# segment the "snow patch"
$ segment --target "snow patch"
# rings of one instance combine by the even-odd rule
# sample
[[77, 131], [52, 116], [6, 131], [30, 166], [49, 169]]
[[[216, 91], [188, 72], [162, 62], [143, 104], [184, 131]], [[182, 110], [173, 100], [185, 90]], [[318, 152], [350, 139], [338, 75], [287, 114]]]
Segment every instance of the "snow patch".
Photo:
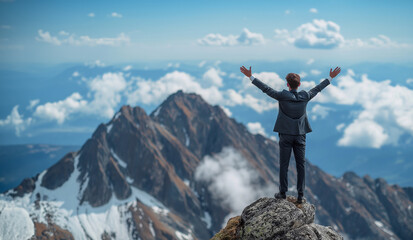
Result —
[[190, 144], [190, 140], [185, 128], [183, 128], [183, 131], [185, 135], [185, 145], [188, 147]]
[[118, 117], [119, 119], [119, 117], [121, 114], [121, 112], [117, 112], [116, 115], [115, 115], [113, 120], [116, 120]]
[[207, 225], [207, 229], [210, 229], [212, 225], [212, 219], [209, 213], [210, 212], [204, 211], [204, 217], [201, 218], [201, 220], [205, 222]]
[[157, 207], [159, 206], [153, 206], [152, 209], [154, 212], [160, 215], [167, 216], [169, 212], [169, 209], [163, 208]]
[[109, 134], [113, 126], [112, 122], [111, 125], [110, 123], [107, 127], [107, 133]]
[[183, 181], [186, 186], [190, 187], [190, 181], [188, 179], [184, 179]]
[[154, 238], [156, 236], [153, 226], [152, 220], [151, 222], [150, 220], [149, 227], [150, 231]]
[[111, 153], [113, 157], [114, 157], [121, 167], [126, 168], [127, 168], [127, 163], [120, 159], [117, 155], [113, 150], [114, 149], [111, 149]]
[[383, 223], [379, 221], [375, 220], [377, 221], [374, 221], [375, 225], [379, 227], [379, 228], [385, 232], [390, 235], [394, 235], [394, 233], [385, 227]]
[[135, 180], [131, 178], [128, 176], [127, 175], [126, 179], [129, 184], [132, 184], [134, 181]]
[[8, 206], [1, 209], [0, 218], [0, 239], [17, 240], [24, 239], [28, 239], [34, 235], [34, 225], [30, 218], [29, 214], [25, 209], [18, 207], [8, 207]]
[[160, 107], [162, 106], [158, 107], [154, 113], [154, 116], [157, 117], [158, 116], [160, 111], [162, 107]]
[[185, 234], [179, 231], [175, 231], [175, 233], [176, 237], [180, 240], [193, 240], [193, 238], [190, 230], [188, 234]]

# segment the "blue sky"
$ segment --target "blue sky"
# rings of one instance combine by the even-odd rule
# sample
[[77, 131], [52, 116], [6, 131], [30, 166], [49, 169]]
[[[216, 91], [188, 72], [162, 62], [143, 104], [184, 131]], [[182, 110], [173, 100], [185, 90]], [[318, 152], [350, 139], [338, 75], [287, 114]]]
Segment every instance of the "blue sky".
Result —
[[[412, 32], [411, 28], [413, 3], [409, 1], [222, 1], [30, 1], [21, 0], [6, 1], [2, 0], [0, 10], [0, 42], [1, 62], [6, 63], [32, 62], [53, 63], [100, 60], [113, 63], [118, 62], [160, 60], [211, 60], [238, 61], [254, 59], [263, 60], [307, 59], [317, 55], [318, 60], [329, 60], [334, 59], [339, 62], [356, 62], [374, 59], [373, 61], [412, 62]], [[326, 34], [336, 34], [341, 40], [334, 36], [330, 36], [330, 40], [336, 41], [329, 50], [318, 47], [299, 48], [292, 43], [297, 35], [294, 31], [304, 24], [313, 24], [315, 19], [330, 22], [340, 28]], [[199, 40], [204, 38], [209, 34], [219, 34], [224, 37], [241, 35], [244, 28], [262, 38], [255, 41], [236, 43], [229, 45], [216, 45], [200, 44]], [[40, 36], [39, 31], [61, 41], [59, 45], [52, 41], [46, 41]], [[293, 38], [281, 39], [287, 35], [283, 32], [275, 38], [275, 29], [287, 30]], [[77, 45], [64, 40], [70, 36], [79, 41]], [[111, 40], [112, 44], [97, 43], [104, 38]], [[81, 36], [89, 36], [90, 42], [80, 41]], [[301, 32], [308, 30], [310, 26], [306, 26]], [[373, 44], [372, 38], [377, 39]]]

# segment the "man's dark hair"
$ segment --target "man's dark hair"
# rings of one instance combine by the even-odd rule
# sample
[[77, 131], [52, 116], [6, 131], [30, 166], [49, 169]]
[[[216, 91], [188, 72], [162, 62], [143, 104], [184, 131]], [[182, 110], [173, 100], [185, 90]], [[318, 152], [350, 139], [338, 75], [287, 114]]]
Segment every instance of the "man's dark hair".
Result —
[[298, 74], [294, 73], [289, 73], [288, 75], [287, 73], [286, 79], [289, 85], [292, 89], [297, 89], [300, 84], [300, 76]]

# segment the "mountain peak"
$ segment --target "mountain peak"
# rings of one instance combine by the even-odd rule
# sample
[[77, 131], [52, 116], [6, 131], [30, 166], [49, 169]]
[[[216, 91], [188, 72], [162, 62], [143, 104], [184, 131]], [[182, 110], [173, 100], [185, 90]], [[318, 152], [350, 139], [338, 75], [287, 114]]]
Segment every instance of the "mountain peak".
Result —
[[263, 240], [278, 239], [303, 239], [314, 240], [318, 239], [333, 240], [344, 239], [331, 227], [327, 227], [320, 225], [314, 223], [315, 215], [315, 205], [305, 202], [301, 204], [296, 204], [296, 198], [292, 196], [287, 196], [287, 200], [264, 197], [257, 200], [245, 208], [240, 216], [229, 219], [227, 226], [215, 235], [211, 240], [236, 239], [259, 239]]

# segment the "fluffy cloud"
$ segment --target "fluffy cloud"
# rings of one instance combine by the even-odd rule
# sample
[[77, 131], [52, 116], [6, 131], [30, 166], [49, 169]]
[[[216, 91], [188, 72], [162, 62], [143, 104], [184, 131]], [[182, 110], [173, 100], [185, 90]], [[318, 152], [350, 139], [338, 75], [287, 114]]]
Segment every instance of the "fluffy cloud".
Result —
[[30, 110], [34, 108], [40, 101], [39, 99], [36, 99], [32, 100], [29, 102], [29, 106], [26, 108]]
[[104, 67], [107, 65], [100, 60], [94, 60], [96, 61], [92, 62], [85, 63], [85, 66], [89, 66], [90, 68], [99, 67]]
[[319, 104], [316, 104], [309, 112], [309, 114], [313, 120], [317, 120], [317, 118], [319, 118], [324, 119], [329, 113], [332, 109], [328, 107], [323, 106]]
[[378, 37], [372, 37], [366, 40], [358, 39], [360, 38], [346, 40], [346, 41], [345, 45], [349, 47], [358, 47], [377, 48], [394, 48], [405, 47], [409, 47], [409, 44], [401, 43], [391, 40], [388, 36], [382, 35], [378, 35]]
[[[340, 27], [337, 23], [330, 21], [326, 21], [322, 19], [314, 19], [312, 22], [304, 23], [296, 29], [292, 31], [285, 29], [275, 29], [275, 38], [283, 40], [287, 44], [292, 44], [298, 48], [333, 49], [339, 47], [344, 47], [353, 48], [358, 47], [377, 48], [390, 47], [388, 48], [408, 47], [412, 45], [397, 42], [392, 40], [387, 36], [383, 35], [379, 35], [376, 37], [372, 37], [366, 40], [363, 40], [359, 38], [351, 39], [344, 39], [340, 32]], [[310, 12], [317, 13], [317, 9], [310, 9]]]
[[322, 72], [316, 69], [313, 69], [309, 72], [313, 75], [320, 75], [321, 73]]
[[182, 90], [186, 92], [195, 92], [199, 94], [207, 101], [213, 104], [217, 104], [223, 101], [223, 97], [222, 94], [216, 86], [212, 86], [203, 88], [199, 82], [192, 76], [184, 72], [174, 71], [169, 73], [155, 81], [142, 79], [143, 78], [135, 78], [135, 83], [129, 88], [129, 92], [127, 94], [127, 103], [134, 105], [139, 103], [148, 104], [159, 104], [167, 96], [179, 90]]
[[240, 215], [245, 206], [252, 202], [259, 197], [267, 196], [271, 196], [276, 186], [262, 186], [259, 182], [259, 175], [250, 165], [240, 152], [231, 147], [227, 147], [223, 149], [221, 153], [211, 156], [206, 156], [197, 167], [195, 171], [195, 179], [199, 181], [205, 181], [208, 185], [208, 189], [214, 199], [222, 203], [225, 207], [231, 211], [229, 215], [224, 220], [223, 224], [224, 226], [229, 218], [236, 215]]
[[39, 36], [37, 36], [34, 38], [38, 41], [40, 41], [48, 43], [59, 46], [60, 45], [63, 43], [56, 37], [55, 36], [51, 36], [49, 32], [43, 32], [43, 31], [41, 28], [38, 32]]
[[87, 15], [92, 18], [95, 17], [95, 14], [92, 12]]
[[244, 28], [241, 34], [239, 35], [232, 35], [224, 36], [220, 34], [217, 34], [211, 33], [205, 36], [204, 38], [198, 39], [198, 43], [201, 45], [214, 46], [224, 46], [247, 45], [257, 45], [264, 44], [265, 40], [262, 34], [250, 32], [247, 28]]
[[[338, 143], [341, 146], [358, 146], [378, 148], [386, 144], [397, 144], [400, 136], [406, 133], [413, 135], [413, 101], [413, 90], [399, 85], [391, 85], [391, 81], [387, 80], [379, 82], [369, 79], [366, 74], [362, 74], [359, 81], [356, 80], [356, 75], [352, 70], [348, 70], [347, 74], [338, 78], [333, 85], [329, 86], [314, 99], [314, 101], [323, 102], [327, 102], [346, 105], [358, 105], [363, 109], [358, 112], [353, 122], [344, 129], [344, 134]], [[361, 141], [366, 141], [362, 145]]]
[[124, 16], [121, 14], [116, 12], [112, 12], [111, 15], [112, 17], [117, 18], [121, 18]]
[[132, 66], [130, 65], [128, 65], [124, 67], [123, 70], [124, 71], [128, 71], [132, 69]]
[[0, 126], [11, 126], [15, 128], [15, 132], [17, 136], [20, 136], [20, 133], [28, 126], [32, 123], [32, 118], [30, 118], [24, 119], [22, 115], [18, 112], [18, 105], [14, 106], [10, 114], [4, 119], [0, 119]]
[[248, 124], [247, 122], [247, 127], [250, 132], [254, 134], [260, 134], [264, 136], [266, 136], [266, 135], [265, 131], [260, 122], [249, 122]]
[[299, 48], [307, 48], [330, 49], [335, 48], [339, 46], [344, 43], [344, 37], [340, 33], [340, 29], [339, 25], [331, 21], [329, 21], [314, 19], [312, 22], [303, 24], [300, 26], [290, 34], [288, 30], [284, 29], [275, 29], [276, 38], [282, 38], [288, 40], [286, 41], [293, 44]]
[[384, 128], [382, 126], [371, 120], [365, 119], [361, 120], [357, 119], [357, 120], [350, 124], [344, 131], [344, 135], [338, 142], [338, 146], [349, 146], [364, 147], [379, 148], [385, 143], [389, 136], [385, 132]]
[[94, 78], [88, 82], [89, 91], [88, 95], [93, 99], [90, 101], [85, 100], [80, 94], [76, 92], [66, 98], [66, 99], [54, 102], [50, 102], [37, 106], [33, 116], [48, 120], [56, 121], [60, 124], [64, 123], [72, 114], [81, 113], [95, 115], [109, 118], [113, 116], [115, 112], [115, 109], [121, 101], [122, 93], [125, 89], [127, 85], [123, 75], [123, 73], [112, 73], [110, 72]]
[[309, 12], [314, 13], [318, 13], [318, 10], [315, 8], [311, 8], [310, 7]]
[[109, 46], [118, 46], [130, 43], [130, 38], [123, 33], [120, 33], [117, 37], [111, 38], [107, 37], [99, 38], [92, 38], [86, 35], [77, 37], [75, 34], [70, 34], [66, 32], [59, 38], [56, 36], [52, 36], [48, 31], [44, 32], [42, 29], [38, 30], [38, 36], [34, 37], [38, 41], [44, 42], [59, 46], [63, 44], [66, 44], [74, 46], [96, 46], [100, 45]]
[[90, 113], [103, 116], [103, 117], [110, 118], [114, 115], [115, 111], [115, 107], [121, 102], [121, 94], [125, 89], [127, 85], [122, 72], [117, 73], [113, 73], [109, 72], [95, 78], [89, 83], [90, 90], [93, 95], [93, 100], [89, 103], [87, 112]]
[[221, 77], [221, 76], [225, 76], [225, 72], [223, 72], [216, 68], [211, 68], [205, 72], [203, 76], [203, 80], [207, 81], [208, 82], [213, 84], [213, 85], [221, 87], [223, 84], [223, 80]]
[[61, 124], [67, 119], [70, 114], [77, 112], [81, 110], [87, 105], [87, 101], [83, 99], [79, 93], [76, 92], [71, 95], [65, 99], [55, 102], [49, 102], [45, 104], [37, 106], [33, 116], [49, 120], [54, 120]]

